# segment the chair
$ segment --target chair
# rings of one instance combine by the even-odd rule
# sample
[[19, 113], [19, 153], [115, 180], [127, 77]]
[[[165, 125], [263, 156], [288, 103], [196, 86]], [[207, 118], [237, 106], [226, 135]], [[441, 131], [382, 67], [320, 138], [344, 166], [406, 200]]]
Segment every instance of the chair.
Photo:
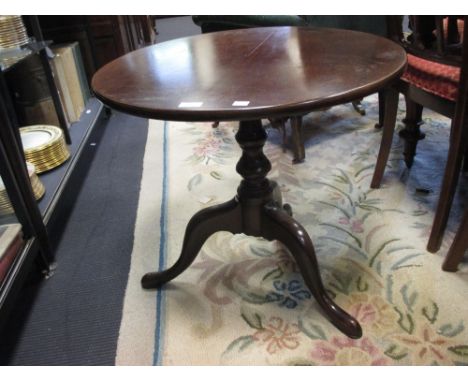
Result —
[[[463, 157], [467, 149], [467, 108], [468, 46], [463, 44], [468, 38], [468, 33], [464, 26], [466, 16], [461, 19], [455, 16], [444, 18], [440, 16], [410, 16], [413, 33], [404, 40], [399, 33], [399, 40], [408, 52], [408, 68], [398, 83], [379, 95], [379, 103], [385, 105], [379, 111], [379, 123], [384, 122], [384, 129], [376, 166], [370, 188], [379, 188], [388, 158], [395, 126], [399, 92], [404, 94], [407, 107], [404, 123], [406, 127], [400, 134], [405, 140], [405, 162], [410, 168], [416, 151], [417, 142], [425, 136], [420, 131], [423, 107], [427, 107], [452, 119], [448, 156], [439, 199], [427, 248], [428, 252], [435, 252], [440, 248], [459, 176]], [[381, 101], [384, 97], [386, 102]]]
[[[465, 156], [465, 167], [466, 165], [466, 151], [468, 147], [468, 71], [468, 44], [463, 53], [463, 62], [461, 72], [460, 86], [454, 120], [454, 124], [459, 124], [463, 127], [454, 132], [453, 143], [449, 149], [453, 151], [452, 156], [457, 158], [451, 160], [459, 160], [455, 153], [459, 150], [462, 150], [464, 144]], [[458, 266], [462, 259], [465, 252], [468, 248], [468, 205], [456, 234], [453, 242], [447, 254], [441, 269], [447, 271], [456, 271]], [[450, 182], [444, 178], [444, 181]], [[466, 31], [464, 37], [466, 38]]]
[[[321, 27], [348, 29], [366, 32], [386, 36], [386, 16], [346, 16], [342, 15], [334, 16], [307, 16], [285, 15], [200, 15], [198, 16], [192, 16], [194, 23], [201, 27], [202, 33], [244, 28], [275, 26]], [[293, 146], [293, 163], [302, 163], [305, 159], [305, 150], [302, 129], [302, 116], [294, 116], [290, 117], [275, 119], [269, 119], [272, 126], [282, 132], [284, 144], [287, 141], [286, 124], [289, 118], [290, 121], [292, 146]], [[352, 102], [354, 109], [361, 115], [365, 115], [365, 110], [362, 105], [360, 100], [356, 100]], [[219, 122], [214, 122], [212, 127], [217, 127]]]

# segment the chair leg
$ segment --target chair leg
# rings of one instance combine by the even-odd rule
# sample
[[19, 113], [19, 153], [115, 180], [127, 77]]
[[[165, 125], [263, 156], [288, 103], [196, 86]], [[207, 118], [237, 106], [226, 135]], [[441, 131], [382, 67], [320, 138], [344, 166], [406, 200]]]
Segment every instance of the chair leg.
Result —
[[379, 120], [378, 122], [374, 127], [379, 129], [383, 127], [384, 122], [385, 110], [385, 90], [382, 90], [378, 92], [378, 98], [379, 116]]
[[382, 94], [382, 98], [385, 98], [385, 116], [381, 143], [374, 173], [371, 183], [371, 188], [379, 188], [388, 159], [391, 148], [397, 113], [399, 94], [395, 89], [386, 89]]
[[405, 128], [399, 132], [400, 137], [405, 140], [404, 155], [405, 162], [408, 168], [411, 168], [414, 158], [418, 141], [425, 138], [425, 134], [420, 131], [420, 127], [422, 124], [422, 116], [423, 106], [411, 100], [409, 97], [405, 96], [406, 104], [406, 116], [403, 122], [405, 124]]
[[292, 140], [294, 155], [293, 163], [300, 163], [304, 162], [305, 158], [305, 151], [303, 135], [302, 128], [302, 116], [294, 116], [290, 118], [291, 126]]
[[366, 113], [366, 111], [363, 105], [362, 104], [362, 99], [360, 99], [358, 100], [352, 101], [352, 105], [355, 110], [361, 115], [364, 116]]
[[445, 258], [442, 268], [445, 271], [449, 271], [453, 272], [457, 270], [458, 266], [461, 261], [468, 246], [468, 208], [465, 213], [462, 221], [452, 244]]
[[443, 237], [457, 185], [462, 163], [464, 152], [464, 143], [463, 124], [458, 124], [453, 119], [450, 137], [450, 142], [447, 161], [436, 211], [432, 228], [427, 247], [428, 251], [433, 253], [438, 251], [441, 245]]

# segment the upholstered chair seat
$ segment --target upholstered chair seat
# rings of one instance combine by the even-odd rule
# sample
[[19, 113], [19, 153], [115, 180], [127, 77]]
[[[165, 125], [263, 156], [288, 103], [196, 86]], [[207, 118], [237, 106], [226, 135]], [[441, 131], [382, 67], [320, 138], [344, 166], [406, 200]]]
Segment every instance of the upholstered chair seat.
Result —
[[408, 63], [406, 71], [402, 77], [403, 80], [420, 88], [426, 91], [449, 100], [455, 101], [457, 96], [460, 76], [460, 68], [428, 60], [409, 54], [407, 55]]

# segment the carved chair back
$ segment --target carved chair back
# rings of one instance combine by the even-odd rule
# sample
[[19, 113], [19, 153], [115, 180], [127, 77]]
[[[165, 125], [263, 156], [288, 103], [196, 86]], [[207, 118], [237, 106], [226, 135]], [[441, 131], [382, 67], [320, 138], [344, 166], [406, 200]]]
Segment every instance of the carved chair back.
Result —
[[428, 60], [459, 67], [461, 64], [461, 51], [463, 38], [464, 22], [465, 16], [409, 16], [409, 25], [412, 32], [408, 34], [403, 34], [402, 44], [408, 53]]

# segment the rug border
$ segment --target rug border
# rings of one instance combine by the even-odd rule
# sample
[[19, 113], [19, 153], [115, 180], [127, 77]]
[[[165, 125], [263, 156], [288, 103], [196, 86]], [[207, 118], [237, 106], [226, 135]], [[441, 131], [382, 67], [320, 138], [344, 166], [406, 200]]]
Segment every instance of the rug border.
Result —
[[[159, 257], [158, 271], [163, 270], [165, 266], [167, 253], [167, 210], [168, 174], [168, 149], [167, 128], [168, 122], [164, 120], [163, 133], [163, 169], [162, 190], [162, 194], [160, 212], [160, 234]], [[162, 360], [163, 330], [165, 315], [164, 303], [165, 299], [164, 287], [157, 289], [156, 302], [156, 318], [155, 341], [155, 345], [153, 357], [153, 365], [161, 365]]]

